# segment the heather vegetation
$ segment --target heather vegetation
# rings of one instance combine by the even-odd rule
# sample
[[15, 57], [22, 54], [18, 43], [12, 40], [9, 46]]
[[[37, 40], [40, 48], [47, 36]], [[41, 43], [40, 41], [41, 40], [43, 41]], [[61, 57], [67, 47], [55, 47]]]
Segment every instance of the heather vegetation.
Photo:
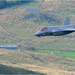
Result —
[[[52, 75], [56, 74], [60, 75], [64, 74], [65, 75], [69, 75], [73, 74], [74, 75], [75, 73], [75, 59], [63, 56], [57, 55], [56, 56], [54, 52], [53, 51], [54, 54], [52, 54], [52, 51], [51, 54], [47, 53], [41, 53], [32, 51], [24, 50], [8, 50], [0, 49], [0, 64], [2, 64], [14, 67], [23, 68], [23, 69], [18, 72], [19, 74], [20, 72], [21, 71], [25, 69], [26, 71], [26, 69], [29, 70], [41, 73], [48, 74], [52, 74]], [[10, 70], [12, 70], [11, 72], [15, 69], [16, 69], [17, 72], [17, 68], [14, 68], [13, 69], [11, 67], [8, 67], [7, 70], [9, 70], [9, 69], [10, 68]], [[26, 72], [21, 72], [21, 73], [25, 73]], [[49, 50], [48, 52], [50, 52]]]
[[[55, 68], [61, 69], [69, 71], [75, 71], [75, 32], [68, 35], [62, 36], [56, 36], [41, 37], [39, 38], [34, 36], [35, 32], [36, 32], [41, 28], [45, 26], [52, 26], [63, 25], [65, 17], [70, 17], [70, 23], [74, 25], [75, 25], [75, 20], [74, 22], [75, 16], [75, 5], [73, 1], [66, 1], [68, 2], [62, 1], [37, 1], [39, 2], [35, 2], [25, 3], [21, 5], [7, 6], [6, 6], [7, 8], [0, 10], [0, 44], [16, 44], [20, 45], [20, 46], [22, 50], [18, 50], [20, 51], [20, 55], [18, 51], [17, 52], [15, 51], [10, 53], [8, 49], [8, 51], [4, 50], [5, 51], [0, 51], [0, 61], [7, 62], [7, 61], [13, 64], [16, 63], [17, 66], [17, 63], [24, 64], [24, 63], [33, 64], [41, 66], [41, 65], [44, 66]], [[40, 10], [40, 15], [33, 13], [26, 12], [27, 7], [28, 8], [39, 8]], [[39, 53], [41, 52], [46, 52], [44, 53]], [[30, 66], [27, 66], [27, 70], [28, 68]], [[56, 52], [59, 51], [58, 53]], [[27, 50], [29, 51], [26, 51]], [[48, 54], [49, 53], [51, 54]]]
[[[63, 25], [64, 23], [64, 18], [68, 16], [70, 17], [71, 23], [72, 24], [74, 24], [75, 23], [74, 20], [75, 15], [73, 14], [74, 10], [74, 4], [73, 2], [69, 2], [65, 3], [67, 2], [56, 1], [56, 2], [41, 1], [39, 2], [32, 2], [28, 4], [24, 4], [20, 6], [16, 7], [18, 6], [10, 7], [12, 8], [7, 8], [3, 10], [1, 10], [0, 15], [1, 20], [0, 21], [1, 29], [1, 33], [0, 33], [1, 35], [0, 40], [1, 38], [0, 42], [1, 41], [0, 43], [8, 44], [12, 43], [12, 44], [16, 43], [17, 45], [17, 43], [23, 47], [23, 49], [27, 49], [27, 47], [33, 47], [36, 51], [37, 49], [52, 50], [69, 51], [73, 51], [73, 52], [75, 51], [74, 46], [75, 33], [74, 33], [64, 36], [53, 37], [53, 36], [48, 37], [44, 37], [38, 38], [34, 36], [35, 32], [36, 32], [41, 28], [45, 26], [52, 26]], [[40, 15], [33, 13], [26, 12], [26, 8], [39, 8], [40, 10]]]

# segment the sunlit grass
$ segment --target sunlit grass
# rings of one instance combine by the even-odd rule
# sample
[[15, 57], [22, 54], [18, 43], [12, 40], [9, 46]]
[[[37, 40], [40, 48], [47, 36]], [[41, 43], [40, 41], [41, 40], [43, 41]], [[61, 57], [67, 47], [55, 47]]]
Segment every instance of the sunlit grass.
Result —
[[75, 52], [62, 51], [58, 51], [48, 50], [38, 50], [36, 51], [46, 53], [53, 54], [60, 55], [72, 58], [75, 58]]

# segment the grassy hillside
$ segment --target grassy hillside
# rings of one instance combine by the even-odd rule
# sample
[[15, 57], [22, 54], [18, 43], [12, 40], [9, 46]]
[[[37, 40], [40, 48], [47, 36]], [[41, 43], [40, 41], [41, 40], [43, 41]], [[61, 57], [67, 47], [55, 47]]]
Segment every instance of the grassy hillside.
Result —
[[73, 74], [74, 75], [75, 73], [75, 59], [70, 58], [66, 57], [63, 57], [59, 55], [50, 54], [44, 53], [35, 52], [26, 50], [20, 50], [22, 51], [16, 50], [4, 50], [0, 49], [0, 64], [8, 65], [9, 66], [21, 68], [37, 72], [47, 74], [52, 74], [52, 75], [56, 74], [60, 75], [64, 74], [65, 75], [69, 75]]
[[[73, 72], [69, 74], [71, 74], [75, 71], [75, 58], [74, 60], [75, 55], [71, 57], [67, 53], [70, 53], [72, 55], [74, 52], [75, 54], [75, 33], [72, 33], [68, 35], [62, 36], [56, 36], [41, 37], [39, 38], [34, 36], [35, 32], [36, 32], [41, 28], [45, 26], [52, 26], [63, 25], [64, 23], [64, 19], [69, 16], [71, 21], [72, 22], [70, 23], [75, 25], [75, 20], [74, 22], [75, 16], [75, 6], [73, 1], [66, 1], [68, 2], [62, 1], [37, 1], [39, 2], [35, 2], [28, 4], [21, 5], [10, 7], [12, 8], [8, 8], [0, 10], [0, 44], [16, 44], [21, 45], [23, 50], [20, 50], [23, 52], [5, 50], [1, 50], [0, 55], [0, 61], [3, 65], [3, 63], [7, 65], [16, 66], [21, 67], [21, 64], [24, 69], [25, 67], [23, 67], [23, 63], [26, 66], [26, 69], [32, 70], [34, 71], [34, 69], [33, 68], [36, 67], [36, 69], [35, 71], [38, 71], [42, 72], [41, 68], [43, 69], [43, 73], [49, 73], [50, 75], [50, 71], [52, 74], [53, 70], [59, 69], [57, 70], [62, 69], [68, 71], [66, 73], [70, 73], [69, 72], [70, 71]], [[40, 10], [40, 15], [35, 14], [26, 12], [26, 8], [39, 8]], [[40, 53], [36, 52], [40, 50], [42, 50], [44, 52], [46, 51], [46, 53]], [[46, 54], [50, 52], [48, 51], [55, 52], [55, 54]], [[63, 70], [57, 73], [60, 74], [61, 74], [65, 73]], [[61, 51], [61, 53], [59, 54], [57, 56], [56, 53], [57, 51]], [[44, 67], [47, 67], [48, 71], [45, 71]], [[30, 50], [31, 51], [26, 51], [26, 50]], [[66, 57], [64, 57], [67, 55], [69, 56]], [[48, 70], [51, 69], [52, 69], [52, 71]], [[60, 54], [63, 55], [61, 57]], [[34, 51], [34, 52], [32, 51], [33, 49]], [[62, 50], [63, 51], [65, 52], [63, 53]], [[27, 65], [30, 64], [29, 66]], [[64, 53], [66, 53], [66, 55], [65, 54]], [[37, 68], [38, 66], [38, 70]], [[33, 66], [34, 64], [34, 67]], [[56, 74], [56, 71], [55, 72]]]
[[[61, 25], [59, 24], [63, 25], [64, 21], [64, 18], [67, 16], [69, 16], [71, 20], [71, 24], [75, 24], [74, 20], [75, 16], [75, 14], [73, 14], [74, 10], [74, 6], [73, 2], [64, 2], [58, 1], [60, 2], [55, 1], [57, 2], [51, 2], [47, 1], [45, 2], [37, 2], [24, 5], [16, 6], [11, 7], [13, 8], [9, 8], [1, 10], [0, 11], [0, 22], [1, 28], [2, 26], [7, 33], [6, 34], [2, 34], [0, 37], [1, 44], [6, 44], [10, 43], [14, 44], [15, 43], [20, 45], [26, 49], [28, 45], [29, 46], [35, 47], [36, 51], [38, 49], [53, 50], [75, 51], [74, 47], [75, 41], [74, 43], [75, 36], [74, 38], [75, 34], [75, 33], [69, 34], [71, 35], [62, 36], [54, 37], [52, 36], [48, 37], [44, 37], [38, 38], [34, 36], [34, 33], [44, 26], [52, 26]], [[33, 14], [26, 12], [26, 8], [39, 8], [41, 13], [40, 15]], [[5, 39], [2, 39], [3, 38]]]

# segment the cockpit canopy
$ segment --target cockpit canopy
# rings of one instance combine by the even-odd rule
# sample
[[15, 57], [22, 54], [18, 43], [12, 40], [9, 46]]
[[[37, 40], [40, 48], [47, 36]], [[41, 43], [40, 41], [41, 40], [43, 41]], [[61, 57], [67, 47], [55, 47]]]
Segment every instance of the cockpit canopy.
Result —
[[45, 31], [49, 28], [45, 27], [44, 27], [41, 29], [41, 31]]

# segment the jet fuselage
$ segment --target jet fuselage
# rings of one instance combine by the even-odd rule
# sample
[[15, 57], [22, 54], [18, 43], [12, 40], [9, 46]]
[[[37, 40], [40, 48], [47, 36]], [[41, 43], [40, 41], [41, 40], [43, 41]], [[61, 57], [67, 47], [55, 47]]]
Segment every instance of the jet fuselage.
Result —
[[[36, 31], [35, 36], [39, 36], [37, 37], [44, 36], [56, 36], [65, 35], [73, 32], [75, 31], [72, 31], [68, 30], [68, 29], [75, 29], [75, 25], [64, 25], [60, 26], [54, 26], [44, 27], [37, 32]], [[64, 29], [69, 31], [63, 31]]]
[[60, 26], [54, 26], [44, 27], [37, 32], [36, 31], [35, 36], [41, 37], [42, 36], [56, 36], [65, 35], [71, 33], [75, 31], [75, 25], [70, 25], [70, 21], [69, 17], [66, 17], [64, 23], [64, 25]]

